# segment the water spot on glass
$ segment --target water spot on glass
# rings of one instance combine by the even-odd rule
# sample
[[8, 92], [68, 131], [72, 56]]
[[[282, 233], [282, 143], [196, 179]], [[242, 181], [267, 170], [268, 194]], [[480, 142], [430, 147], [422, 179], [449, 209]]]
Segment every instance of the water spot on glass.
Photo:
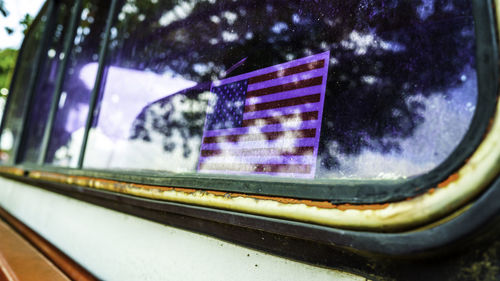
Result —
[[54, 58], [56, 54], [56, 51], [53, 49], [49, 49], [47, 55], [49, 58]]
[[434, 13], [434, 0], [422, 0], [421, 5], [420, 4], [417, 8], [417, 12], [421, 20], [425, 20]]
[[282, 22], [277, 22], [271, 29], [274, 33], [279, 34], [288, 29], [288, 25], [286, 23]]
[[238, 38], [238, 34], [233, 32], [223, 31], [221, 35], [223, 40], [223, 41], [228, 42], [232, 42], [237, 40]]
[[238, 17], [238, 15], [236, 13], [228, 11], [224, 11], [226, 12], [223, 12], [223, 16], [230, 25], [233, 25], [237, 19]]

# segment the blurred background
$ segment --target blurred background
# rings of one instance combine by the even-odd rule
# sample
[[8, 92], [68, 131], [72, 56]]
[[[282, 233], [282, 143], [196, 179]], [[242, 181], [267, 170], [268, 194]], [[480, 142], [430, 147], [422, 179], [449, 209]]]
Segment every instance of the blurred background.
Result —
[[5, 103], [5, 101], [9, 91], [9, 86], [15, 64], [16, 58], [26, 31], [43, 4], [44, 0], [0, 0], [0, 119]]

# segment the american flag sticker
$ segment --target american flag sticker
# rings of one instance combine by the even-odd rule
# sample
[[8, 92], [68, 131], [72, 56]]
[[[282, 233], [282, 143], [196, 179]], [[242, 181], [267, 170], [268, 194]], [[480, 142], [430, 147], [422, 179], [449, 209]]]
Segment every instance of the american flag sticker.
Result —
[[204, 173], [257, 174], [290, 177], [313, 178], [315, 174], [328, 68], [330, 53], [324, 52], [319, 54], [291, 61], [222, 80], [213, 82], [210, 88], [214, 98], [209, 103], [204, 129], [197, 171]]

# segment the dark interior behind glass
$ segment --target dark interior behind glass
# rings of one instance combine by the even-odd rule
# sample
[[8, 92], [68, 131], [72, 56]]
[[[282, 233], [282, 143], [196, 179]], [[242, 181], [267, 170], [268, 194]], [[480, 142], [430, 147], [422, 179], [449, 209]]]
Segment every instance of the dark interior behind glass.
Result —
[[50, 110], [50, 106], [53, 96], [58, 72], [65, 55], [63, 51], [64, 36], [68, 30], [68, 24], [71, 13], [71, 5], [70, 1], [60, 1], [57, 7], [56, 20], [54, 25], [49, 27], [49, 33], [51, 38], [48, 47], [42, 55], [42, 59], [40, 65], [40, 74], [35, 89], [35, 94], [27, 117], [26, 134], [23, 140], [25, 142], [24, 149], [20, 150], [20, 157], [21, 161], [33, 163], [37, 163], [41, 150], [41, 140], [45, 131]]
[[[476, 106], [477, 92], [474, 25], [471, 4], [467, 1], [368, 1], [316, 1], [313, 6], [309, 1], [268, 1], [264, 2], [226, 1], [126, 1], [119, 12], [111, 34], [110, 51], [98, 118], [91, 131], [84, 166], [91, 168], [153, 169], [174, 172], [195, 172], [200, 169], [201, 158], [216, 154], [211, 160], [226, 165], [215, 173], [239, 173], [260, 175], [297, 176], [281, 172], [273, 165], [288, 161], [299, 164], [313, 157], [316, 178], [349, 178], [390, 179], [410, 177], [430, 171], [448, 157], [467, 131]], [[212, 110], [213, 82], [312, 56], [329, 51], [326, 87], [321, 120], [320, 140], [318, 144], [298, 145], [312, 136], [301, 131], [291, 149], [275, 150], [279, 145], [262, 130], [261, 137], [268, 142], [254, 151], [249, 141], [232, 150], [220, 147], [211, 152], [200, 152], [200, 145], [205, 139], [206, 112]], [[287, 112], [307, 122], [308, 111]], [[284, 122], [270, 123], [271, 115], [263, 124], [285, 127]], [[251, 170], [237, 170], [243, 165]], [[318, 156], [307, 154], [313, 149]], [[91, 68], [96, 64], [89, 63], [84, 67]], [[232, 140], [242, 137], [233, 135]]]
[[51, 136], [47, 154], [46, 162], [50, 163], [57, 166], [76, 167], [77, 165], [89, 104], [90, 95], [94, 85], [94, 81], [97, 73], [95, 68], [85, 68], [85, 66], [97, 62], [99, 57], [98, 55], [110, 3], [108, 1], [84, 0], [82, 4], [82, 8], [74, 42], [69, 58], [69, 65], [65, 72], [60, 100], [58, 106], [53, 129]]

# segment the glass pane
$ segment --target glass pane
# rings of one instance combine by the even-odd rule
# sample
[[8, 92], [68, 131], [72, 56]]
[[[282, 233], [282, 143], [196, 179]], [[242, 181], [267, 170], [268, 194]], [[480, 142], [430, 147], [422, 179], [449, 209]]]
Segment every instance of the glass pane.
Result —
[[65, 54], [63, 52], [63, 37], [66, 33], [69, 19], [71, 15], [71, 3], [68, 1], [63, 1], [58, 5], [57, 18], [55, 26], [51, 27], [52, 40], [42, 60], [42, 65], [40, 74], [37, 85], [34, 92], [33, 103], [30, 109], [28, 117], [28, 121], [26, 125], [27, 133], [25, 140], [25, 147], [20, 151], [22, 161], [36, 163], [40, 154], [41, 140], [43, 137], [49, 113], [55, 86], [57, 73]]
[[257, 4], [244, 1], [127, 1], [122, 8], [112, 32], [110, 59], [97, 122], [91, 131], [84, 166], [95, 168], [151, 169], [169, 172], [190, 172], [312, 178], [403, 178], [426, 173], [447, 158], [467, 131], [476, 106], [477, 92], [473, 17], [470, 3], [456, 0], [372, 1], [352, 1], [293, 1], [267, 1]]
[[16, 76], [11, 86], [12, 91], [9, 95], [9, 106], [4, 116], [4, 126], [0, 142], [1, 156], [1, 162], [10, 164], [14, 162], [14, 158], [13, 151], [16, 140], [21, 137], [21, 130], [23, 114], [23, 109], [26, 101], [30, 78], [36, 66], [33, 63], [39, 46], [45, 23], [47, 19], [47, 6], [44, 6], [38, 17], [32, 24], [30, 31], [23, 44], [22, 52], [19, 58], [21, 62], [18, 67]]
[[76, 35], [74, 39], [74, 45], [69, 56], [69, 65], [65, 75], [64, 82], [49, 145], [46, 162], [59, 166], [68, 166], [73, 167], [77, 166], [88, 109], [90, 97], [97, 71], [97, 65], [99, 49], [105, 26], [106, 17], [109, 11], [109, 1], [89, 0], [83, 2], [83, 7], [80, 17], [81, 19], [77, 28]]

